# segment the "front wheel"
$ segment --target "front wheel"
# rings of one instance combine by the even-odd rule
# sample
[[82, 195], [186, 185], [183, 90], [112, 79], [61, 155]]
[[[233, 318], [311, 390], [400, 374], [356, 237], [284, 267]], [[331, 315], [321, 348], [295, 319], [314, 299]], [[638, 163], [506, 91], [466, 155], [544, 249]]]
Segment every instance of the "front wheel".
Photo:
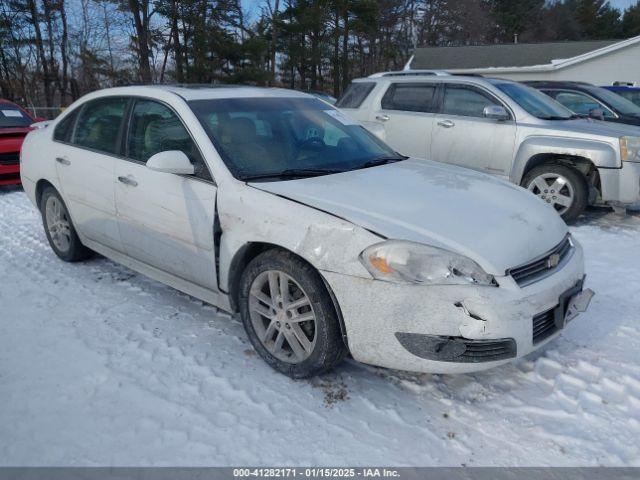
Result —
[[558, 212], [567, 223], [576, 219], [586, 208], [588, 204], [588, 186], [584, 175], [571, 167], [559, 164], [545, 164], [534, 168], [527, 173], [521, 184]]
[[335, 308], [319, 273], [311, 266], [295, 255], [281, 250], [270, 250], [261, 254], [249, 263], [242, 276], [240, 286], [240, 312], [245, 329], [253, 346], [263, 359], [276, 370], [293, 378], [307, 378], [331, 369], [341, 361], [346, 352]]

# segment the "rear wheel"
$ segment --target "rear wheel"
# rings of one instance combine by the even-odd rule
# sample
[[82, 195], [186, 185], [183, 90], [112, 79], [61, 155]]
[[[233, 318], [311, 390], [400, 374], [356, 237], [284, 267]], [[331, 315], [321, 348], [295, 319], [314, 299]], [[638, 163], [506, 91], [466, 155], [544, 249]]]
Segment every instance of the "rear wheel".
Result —
[[345, 356], [346, 348], [342, 339], [336, 311], [320, 275], [308, 264], [294, 255], [280, 250], [270, 250], [261, 254], [250, 262], [243, 274], [240, 285], [240, 311], [245, 329], [255, 349], [265, 361], [275, 369], [293, 378], [304, 378], [313, 376], [332, 368]]
[[42, 195], [40, 204], [43, 223], [45, 231], [49, 244], [56, 255], [63, 260], [69, 262], [84, 260], [92, 255], [92, 251], [85, 247], [81, 242], [76, 232], [65, 204], [56, 190], [51, 187], [47, 187], [44, 191]]
[[544, 164], [530, 170], [525, 176], [522, 182], [522, 186], [528, 189], [560, 214], [567, 223], [574, 220], [584, 211], [588, 204], [588, 186], [584, 175], [571, 167], [559, 164]]

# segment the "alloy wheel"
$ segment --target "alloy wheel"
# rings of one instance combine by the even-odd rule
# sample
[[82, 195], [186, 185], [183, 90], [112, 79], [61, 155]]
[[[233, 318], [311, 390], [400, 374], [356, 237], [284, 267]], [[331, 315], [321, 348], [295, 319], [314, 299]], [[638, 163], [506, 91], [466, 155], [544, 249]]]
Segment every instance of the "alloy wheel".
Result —
[[67, 252], [71, 244], [71, 225], [66, 210], [59, 199], [54, 196], [49, 196], [46, 201], [45, 210], [47, 228], [54, 245], [62, 252]]
[[251, 322], [257, 336], [261, 343], [271, 355], [282, 361], [289, 363], [300, 363], [307, 359], [313, 351], [316, 343], [316, 316], [308, 296], [299, 284], [290, 276], [281, 271], [269, 270], [259, 274], [252, 282], [249, 295], [249, 313]]
[[555, 209], [561, 215], [565, 213], [573, 204], [575, 195], [573, 187], [566, 177], [555, 173], [544, 173], [534, 178], [529, 184], [527, 188], [533, 193]]

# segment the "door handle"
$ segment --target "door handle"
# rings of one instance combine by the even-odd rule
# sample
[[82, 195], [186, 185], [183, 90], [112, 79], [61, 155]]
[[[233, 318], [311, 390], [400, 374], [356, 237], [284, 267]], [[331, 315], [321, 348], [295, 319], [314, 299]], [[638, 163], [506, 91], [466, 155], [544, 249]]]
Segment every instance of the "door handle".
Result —
[[449, 120], [444, 120], [436, 122], [438, 125], [444, 128], [451, 128], [455, 126], [455, 124], [453, 121]]
[[118, 176], [118, 181], [126, 185], [132, 186], [134, 187], [138, 185], [137, 181], [130, 176]]
[[375, 119], [381, 121], [385, 122], [389, 120], [390, 120], [390, 118], [389, 116], [385, 114], [380, 114], [382, 115], [376, 115]]
[[70, 165], [71, 163], [69, 160], [63, 157], [56, 157], [55, 160], [59, 163], [66, 166]]

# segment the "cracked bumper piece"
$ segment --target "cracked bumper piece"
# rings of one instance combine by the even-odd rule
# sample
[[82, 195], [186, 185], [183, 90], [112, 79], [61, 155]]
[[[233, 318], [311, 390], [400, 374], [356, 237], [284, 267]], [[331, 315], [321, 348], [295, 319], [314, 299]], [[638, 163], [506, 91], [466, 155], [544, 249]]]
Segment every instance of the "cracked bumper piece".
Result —
[[[497, 277], [499, 287], [467, 285], [403, 285], [323, 271], [323, 275], [333, 291], [343, 316], [350, 351], [355, 359], [364, 363], [401, 370], [436, 373], [462, 373], [487, 369], [526, 355], [545, 344], [557, 335], [567, 322], [586, 309], [593, 292], [581, 289], [584, 275], [582, 247], [576, 242], [574, 254], [564, 267], [544, 279], [520, 288], [511, 277]], [[547, 331], [545, 338], [534, 341], [534, 317], [550, 312], [554, 323], [561, 308], [563, 324]]]

